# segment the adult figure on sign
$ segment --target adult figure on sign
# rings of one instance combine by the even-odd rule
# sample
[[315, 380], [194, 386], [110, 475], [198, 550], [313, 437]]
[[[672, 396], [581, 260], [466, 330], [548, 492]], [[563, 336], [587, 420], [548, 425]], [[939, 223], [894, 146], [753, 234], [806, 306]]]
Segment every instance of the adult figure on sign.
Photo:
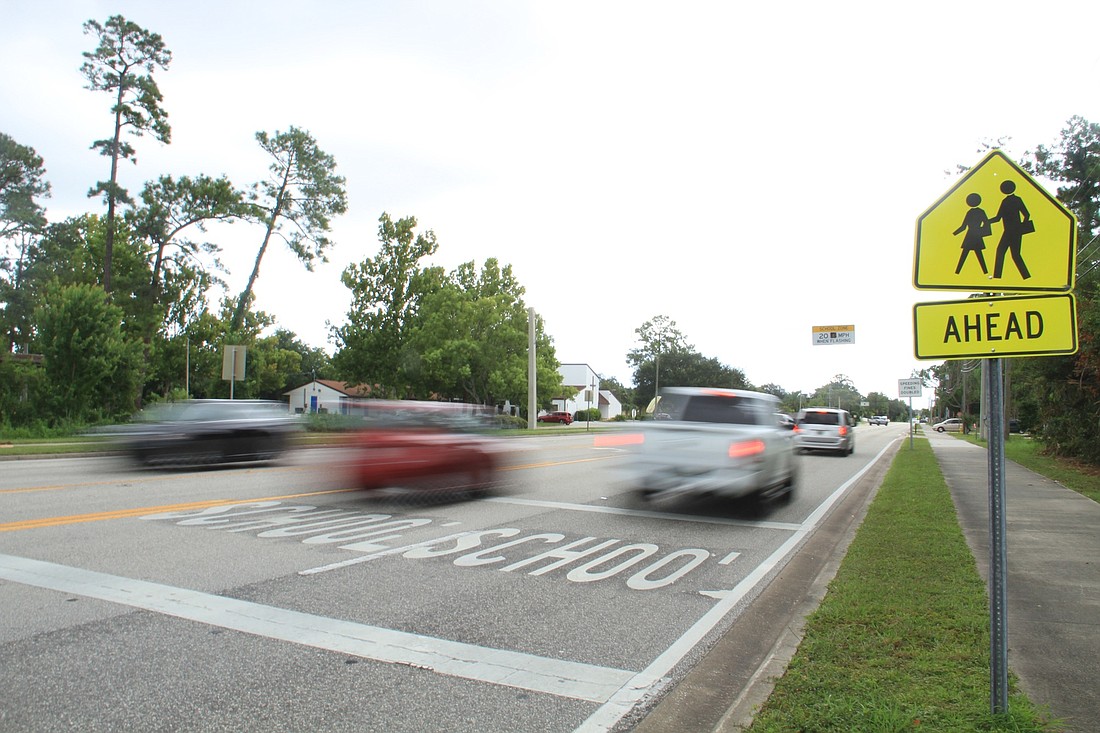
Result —
[[1005, 195], [995, 217], [991, 218], [990, 223], [1000, 222], [1002, 226], [1002, 234], [997, 247], [993, 278], [1001, 278], [1006, 254], [1011, 253], [1012, 259], [1023, 279], [1029, 279], [1031, 275], [1022, 257], [1022, 239], [1024, 235], [1035, 231], [1035, 226], [1025, 205], [1020, 197], [1015, 195], [1016, 185], [1013, 181], [1005, 180], [1000, 185], [1000, 189]]
[[973, 251], [983, 274], [989, 274], [984, 258], [983, 250], [985, 249], [984, 238], [992, 233], [989, 219], [984, 211], [980, 206], [982, 197], [976, 193], [970, 193], [966, 199], [967, 205], [971, 207], [966, 214], [962, 223], [952, 234], [957, 235], [966, 231], [962, 244], [962, 252], [954, 274], [960, 274], [969, 254]]

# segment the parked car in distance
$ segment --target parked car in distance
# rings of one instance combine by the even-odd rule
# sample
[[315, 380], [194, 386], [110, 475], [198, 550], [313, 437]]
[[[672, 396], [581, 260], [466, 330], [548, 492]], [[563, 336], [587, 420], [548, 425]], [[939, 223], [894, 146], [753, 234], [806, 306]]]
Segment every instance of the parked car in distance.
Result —
[[297, 417], [289, 415], [286, 404], [272, 401], [254, 400], [198, 399], [172, 403], [161, 403], [147, 408], [134, 423], [121, 427], [115, 436], [124, 452], [142, 466], [179, 466], [210, 465], [249, 461], [268, 461], [279, 457], [288, 447], [292, 434], [301, 429]]
[[776, 413], [776, 418], [780, 427], [787, 430], [792, 430], [795, 426], [795, 419], [786, 413]]
[[963, 428], [963, 420], [960, 418], [950, 418], [932, 426], [935, 431], [940, 432], [962, 432]]
[[818, 407], [802, 409], [796, 417], [795, 436], [795, 446], [800, 452], [819, 450], [838, 452], [844, 455], [851, 455], [855, 449], [854, 417], [844, 409]]
[[571, 413], [562, 411], [556, 411], [537, 416], [537, 422], [556, 423], [569, 426], [573, 421], [573, 417]]
[[878, 416], [872, 416], [869, 420], [869, 425], [879, 425], [886, 426], [889, 424], [889, 420], [888, 416], [876, 415]]

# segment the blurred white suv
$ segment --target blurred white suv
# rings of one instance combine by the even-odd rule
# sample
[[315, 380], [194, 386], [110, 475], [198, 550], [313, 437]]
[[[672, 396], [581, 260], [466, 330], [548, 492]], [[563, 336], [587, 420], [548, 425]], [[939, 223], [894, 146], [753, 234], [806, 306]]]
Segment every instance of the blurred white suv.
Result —
[[800, 452], [819, 450], [838, 452], [844, 455], [851, 455], [855, 449], [854, 419], [850, 413], [842, 409], [819, 407], [802, 409], [796, 417], [795, 436], [795, 448]]

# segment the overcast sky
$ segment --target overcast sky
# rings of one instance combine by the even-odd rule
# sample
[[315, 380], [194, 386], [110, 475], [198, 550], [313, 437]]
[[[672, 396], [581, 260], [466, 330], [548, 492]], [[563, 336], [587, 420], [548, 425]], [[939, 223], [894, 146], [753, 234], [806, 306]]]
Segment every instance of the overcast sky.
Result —
[[[308, 274], [285, 248], [267, 252], [256, 288], [258, 305], [307, 343], [331, 350], [328, 325], [344, 322], [350, 295], [338, 280], [344, 267], [377, 253], [377, 218], [413, 216], [440, 241], [435, 263], [447, 267], [493, 257], [511, 266], [553, 339], [560, 362], [585, 362], [600, 374], [633, 384], [625, 354], [637, 344], [635, 329], [656, 315], [668, 315], [701, 354], [743, 370], [751, 382], [810, 392], [842, 373], [861, 391], [897, 396], [897, 380], [930, 363], [913, 358], [912, 305], [959, 295], [912, 289], [914, 222], [953, 184], [955, 165], [978, 163], [981, 143], [1007, 137], [1010, 158], [1056, 140], [1071, 115], [1100, 122], [1100, 53], [1085, 30], [1100, 27], [1100, 2], [771, 3], [546, 1], [300, 2], [0, 1], [0, 130], [42, 155], [54, 195], [45, 202], [52, 222], [102, 206], [85, 196], [90, 186], [108, 176], [108, 162], [88, 147], [111, 132], [110, 97], [84, 89], [80, 55], [96, 46], [81, 24], [118, 14], [162, 36], [174, 61], [156, 76], [173, 131], [171, 145], [136, 138], [137, 164], [123, 166], [121, 182], [134, 194], [159, 175], [226, 175], [240, 187], [264, 177], [268, 164], [253, 135], [297, 126], [310, 131], [347, 181], [350, 211], [333, 222], [331, 262]], [[244, 287], [263, 232], [238, 223], [211, 235], [224, 246], [232, 296]], [[854, 324], [854, 346], [813, 346], [812, 327]]]

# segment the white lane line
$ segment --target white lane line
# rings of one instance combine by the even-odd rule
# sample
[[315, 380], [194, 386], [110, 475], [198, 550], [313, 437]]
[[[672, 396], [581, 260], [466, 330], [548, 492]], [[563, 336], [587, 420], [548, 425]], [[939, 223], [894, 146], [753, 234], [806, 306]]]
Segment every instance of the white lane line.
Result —
[[805, 537], [816, 528], [831, 508], [857, 480], [878, 462], [895, 441], [891, 441], [869, 462], [839, 487], [805, 520], [800, 529], [789, 538], [695, 623], [678, 639], [639, 674], [639, 678], [615, 694], [573, 732], [576, 733], [603, 733], [610, 730], [651, 692], [642, 683], [647, 680], [664, 678], [758, 584], [795, 551]]
[[206, 593], [25, 558], [0, 554], [0, 578], [14, 582], [93, 598], [251, 634], [383, 662], [408, 665], [445, 675], [604, 704], [615, 692], [640, 684], [649, 687], [657, 682], [640, 673], [484, 647], [287, 610]]
[[779, 530], [795, 532], [804, 527], [801, 523], [778, 522], [762, 520], [743, 520], [728, 518], [681, 514], [593, 505], [560, 502], [512, 497], [489, 497], [482, 501], [538, 507], [570, 511], [587, 512], [687, 522], [715, 524]]

